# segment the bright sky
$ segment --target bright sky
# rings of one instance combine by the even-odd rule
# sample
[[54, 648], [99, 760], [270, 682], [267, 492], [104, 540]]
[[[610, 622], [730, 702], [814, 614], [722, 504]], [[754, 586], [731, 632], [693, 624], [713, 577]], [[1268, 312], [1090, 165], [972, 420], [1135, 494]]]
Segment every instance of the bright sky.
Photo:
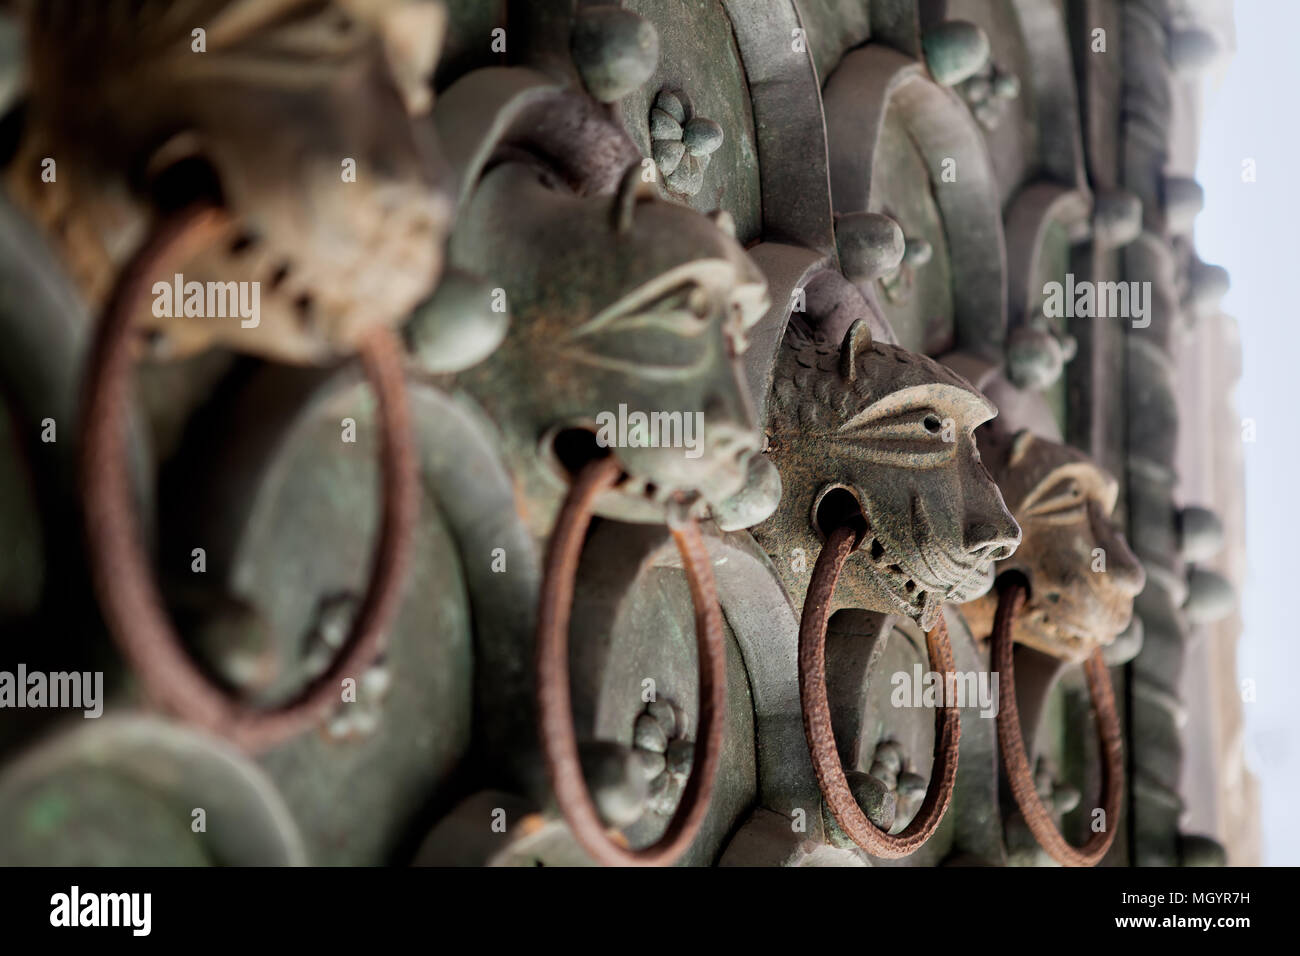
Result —
[[[1244, 367], [1236, 398], [1240, 415], [1257, 423], [1257, 442], [1244, 445], [1248, 566], [1242, 596], [1244, 635], [1239, 647], [1239, 677], [1256, 681], [1258, 701], [1245, 704], [1247, 761], [1262, 783], [1263, 864], [1300, 865], [1300, 804], [1300, 754], [1295, 746], [1300, 696], [1300, 636], [1296, 624], [1300, 534], [1300, 499], [1300, 451], [1297, 447], [1300, 406], [1300, 336], [1296, 284], [1300, 279], [1300, 238], [1296, 230], [1300, 204], [1300, 130], [1294, 100], [1300, 69], [1295, 43], [1300, 34], [1300, 1], [1236, 0], [1237, 52], [1224, 71], [1208, 80], [1197, 177], [1206, 192], [1206, 207], [1196, 221], [1195, 242], [1201, 258], [1228, 268], [1233, 285], [1222, 307], [1240, 323]], [[1255, 159], [1257, 182], [1242, 182], [1242, 162]]]

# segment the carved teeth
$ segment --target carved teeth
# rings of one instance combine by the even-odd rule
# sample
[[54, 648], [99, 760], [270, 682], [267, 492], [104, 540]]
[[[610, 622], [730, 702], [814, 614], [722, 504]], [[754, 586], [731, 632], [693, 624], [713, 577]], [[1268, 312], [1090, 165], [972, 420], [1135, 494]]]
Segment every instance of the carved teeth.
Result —
[[877, 538], [872, 538], [861, 546], [867, 553], [876, 572], [883, 577], [887, 587], [894, 592], [896, 600], [902, 605], [910, 609], [909, 613], [918, 618], [923, 617], [932, 598], [931, 593], [923, 590], [914, 578], [909, 577], [907, 571], [899, 564], [894, 562], [894, 558]]

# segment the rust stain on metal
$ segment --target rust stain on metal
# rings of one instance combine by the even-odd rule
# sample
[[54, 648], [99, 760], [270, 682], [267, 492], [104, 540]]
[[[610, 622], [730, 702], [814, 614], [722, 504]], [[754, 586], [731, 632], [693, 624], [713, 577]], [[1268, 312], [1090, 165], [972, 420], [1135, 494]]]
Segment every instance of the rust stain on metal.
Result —
[[610, 834], [601, 820], [583, 776], [572, 713], [568, 664], [568, 633], [577, 567], [596, 498], [619, 483], [623, 470], [612, 457], [588, 463], [578, 475], [564, 503], [548, 549], [539, 606], [536, 657], [540, 741], [546, 766], [561, 812], [579, 843], [595, 861], [606, 865], [669, 866], [689, 848], [707, 814], [716, 778], [722, 744], [726, 703], [726, 656], [721, 613], [708, 552], [696, 522], [687, 516], [670, 522], [673, 537], [682, 558], [694, 605], [700, 673], [699, 692], [699, 732], [692, 770], [676, 812], [660, 840], [641, 850], [628, 849], [620, 834]]

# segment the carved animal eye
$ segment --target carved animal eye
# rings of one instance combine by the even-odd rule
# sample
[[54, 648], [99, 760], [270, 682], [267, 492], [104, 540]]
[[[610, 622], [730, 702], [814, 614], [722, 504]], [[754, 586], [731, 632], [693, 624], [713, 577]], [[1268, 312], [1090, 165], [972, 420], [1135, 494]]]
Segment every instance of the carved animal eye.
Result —
[[746, 352], [749, 346], [749, 329], [745, 322], [744, 309], [740, 303], [732, 303], [724, 327], [729, 357], [734, 358]]
[[686, 294], [686, 306], [698, 319], [708, 319], [712, 311], [712, 304], [708, 294], [702, 287], [694, 286]]
[[855, 447], [853, 454], [872, 458], [897, 467], [934, 467], [950, 459], [956, 452], [957, 442], [945, 438], [947, 422], [939, 412], [929, 406], [907, 408], [884, 416], [850, 421], [839, 429], [838, 439], [842, 442], [851, 442]]
[[1039, 518], [1049, 518], [1060, 521], [1068, 521], [1079, 520], [1085, 517], [1087, 512], [1087, 499], [1077, 482], [1070, 480], [1055, 486], [1026, 509], [1028, 516]]
[[713, 312], [713, 304], [707, 290], [695, 283], [685, 283], [647, 301], [613, 310], [608, 310], [570, 333], [571, 338], [579, 339], [611, 333], [637, 332], [642, 330], [661, 331], [684, 337], [695, 337], [701, 334]]
[[675, 316], [679, 314], [688, 314], [697, 321], [709, 319], [713, 313], [713, 303], [707, 290], [698, 285], [691, 283], [677, 287], [666, 293], [643, 304], [634, 311], [638, 314], [652, 314], [662, 316]]
[[718, 311], [708, 288], [696, 282], [685, 282], [651, 298], [624, 302], [601, 313], [567, 335], [563, 350], [570, 360], [643, 378], [674, 379], [704, 371], [717, 359], [722, 344], [707, 334]]

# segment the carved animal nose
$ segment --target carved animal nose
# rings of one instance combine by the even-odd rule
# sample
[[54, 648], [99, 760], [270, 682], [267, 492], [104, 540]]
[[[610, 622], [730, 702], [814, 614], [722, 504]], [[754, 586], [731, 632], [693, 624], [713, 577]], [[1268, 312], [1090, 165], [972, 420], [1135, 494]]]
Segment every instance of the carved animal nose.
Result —
[[1013, 534], [1006, 529], [1001, 529], [991, 524], [981, 523], [967, 527], [964, 541], [966, 549], [971, 553], [985, 553], [990, 560], [999, 561], [1011, 556], [1019, 544], [1020, 536], [1018, 527]]
[[979, 465], [964, 487], [965, 523], [963, 530], [963, 544], [966, 551], [981, 560], [1001, 561], [1011, 556], [1021, 542], [1021, 529], [1006, 506], [1000, 490], [983, 466]]
[[1108, 533], [1098, 538], [1106, 553], [1106, 569], [1113, 585], [1124, 594], [1135, 597], [1144, 589], [1146, 576], [1144, 568], [1140, 560], [1132, 550], [1119, 528], [1111, 524], [1108, 518], [1100, 515], [1100, 520], [1106, 523], [1102, 526]]
[[1021, 529], [1005, 506], [996, 490], [982, 511], [969, 516], [963, 535], [963, 543], [968, 553], [982, 555], [990, 560], [997, 561], [1010, 557], [1015, 551], [1021, 540]]

